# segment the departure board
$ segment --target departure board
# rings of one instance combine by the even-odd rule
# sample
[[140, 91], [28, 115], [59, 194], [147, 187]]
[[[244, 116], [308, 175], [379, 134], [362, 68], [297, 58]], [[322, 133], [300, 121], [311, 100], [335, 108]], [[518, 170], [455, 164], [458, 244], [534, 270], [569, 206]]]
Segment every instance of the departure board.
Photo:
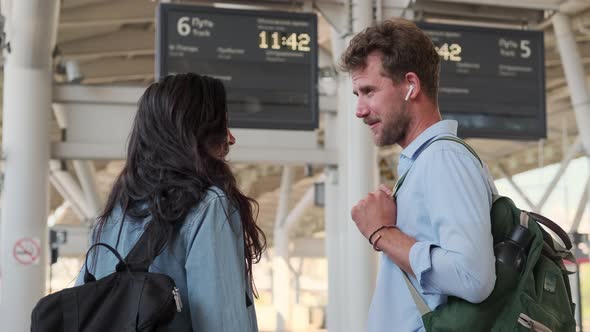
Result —
[[439, 105], [443, 118], [459, 120], [459, 136], [464, 137], [533, 140], [546, 137], [545, 74], [543, 33], [539, 31], [516, 30], [421, 23], [416, 23], [433, 41], [441, 60], [439, 96]]
[[192, 72], [219, 78], [224, 82], [227, 92], [230, 128], [247, 128], [312, 130], [318, 127], [317, 56], [317, 18], [315, 14], [266, 11], [256, 11], [174, 4], [160, 4], [158, 8], [157, 31], [156, 71], [158, 77], [179, 73]]

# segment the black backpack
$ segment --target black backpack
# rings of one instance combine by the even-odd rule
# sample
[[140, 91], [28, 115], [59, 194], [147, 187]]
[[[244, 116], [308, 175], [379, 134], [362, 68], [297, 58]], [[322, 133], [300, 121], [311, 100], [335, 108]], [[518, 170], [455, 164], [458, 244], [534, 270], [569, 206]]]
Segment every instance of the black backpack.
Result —
[[[150, 222], [142, 235], [125, 259], [112, 247], [104, 243], [97, 243], [90, 247], [86, 256], [84, 285], [62, 290], [44, 297], [40, 300], [32, 311], [31, 332], [60, 331], [67, 332], [82, 331], [86, 332], [123, 331], [165, 331], [177, 312], [181, 312], [182, 306], [179, 292], [172, 278], [164, 274], [147, 272], [149, 267], [155, 258], [161, 251], [166, 241], [158, 232], [157, 222]], [[119, 260], [115, 272], [99, 280], [90, 273], [87, 266], [89, 253], [95, 246], [103, 246], [110, 250]]]

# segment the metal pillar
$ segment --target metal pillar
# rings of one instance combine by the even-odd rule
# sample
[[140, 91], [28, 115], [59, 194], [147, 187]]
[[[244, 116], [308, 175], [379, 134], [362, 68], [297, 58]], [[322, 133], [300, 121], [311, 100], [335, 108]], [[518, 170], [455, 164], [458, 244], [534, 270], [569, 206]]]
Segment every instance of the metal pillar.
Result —
[[529, 207], [529, 208], [534, 210], [535, 206], [529, 198], [522, 190], [514, 180], [512, 176], [508, 174], [508, 173], [504, 166], [500, 162], [497, 166], [501, 174], [506, 178], [509, 183], [513, 188], [521, 197]]
[[[339, 317], [342, 321], [342, 331], [365, 331], [367, 315], [375, 283], [377, 265], [376, 256], [364, 237], [360, 233], [351, 219], [350, 214], [351, 207], [355, 204], [369, 192], [376, 189], [376, 151], [369, 131], [363, 123], [355, 117], [356, 102], [352, 94], [352, 84], [350, 79], [346, 79], [343, 88], [339, 88], [339, 98], [344, 104], [338, 115], [343, 117], [344, 126], [339, 134], [344, 147], [341, 162], [346, 164], [340, 179], [346, 187], [346, 199], [343, 208], [346, 217], [340, 220], [345, 223], [346, 233], [346, 243], [343, 253], [346, 257], [341, 261], [344, 266], [344, 274], [347, 278], [345, 292], [346, 296], [344, 316]], [[355, 0], [352, 4], [352, 20], [353, 32], [357, 33], [371, 25], [373, 14], [372, 1]], [[339, 103], [339, 107], [343, 104]]]
[[539, 213], [551, 194], [555, 188], [557, 184], [567, 169], [571, 161], [576, 155], [582, 147], [581, 136], [579, 136], [573, 144], [572, 144], [564, 157], [561, 162], [560, 167], [544, 193], [538, 204], [536, 205], [535, 212]]
[[0, 320], [4, 331], [29, 331], [31, 309], [45, 292], [48, 251], [48, 231], [47, 227], [48, 207], [48, 176], [52, 71], [52, 53], [56, 37], [60, 0], [19, 0], [11, 2], [10, 11], [3, 13], [7, 19], [7, 31], [12, 50], [6, 56], [4, 71], [3, 146], [5, 177], [1, 217], [2, 222], [0, 268], [2, 282], [0, 310]]
[[294, 171], [292, 166], [284, 166], [281, 180], [279, 201], [273, 234], [274, 242], [273, 269], [273, 285], [272, 283], [273, 302], [276, 312], [276, 331], [281, 332], [285, 331], [289, 322], [290, 306], [290, 282], [288, 262], [288, 234], [282, 230], [286, 221], [288, 210], [288, 204], [294, 176]]
[[561, 57], [568, 88], [570, 92], [571, 100], [576, 119], [578, 130], [587, 155], [590, 151], [590, 94], [587, 83], [584, 68], [579, 51], [571, 25], [570, 18], [563, 14], [557, 12], [552, 19], [558, 49]]
[[49, 166], [50, 169], [49, 180], [53, 186], [60, 194], [65, 201], [69, 202], [72, 209], [81, 221], [89, 219], [91, 215], [84, 199], [83, 193], [80, 187], [70, 173], [61, 169], [61, 163], [58, 161], [50, 161]]
[[92, 225], [95, 219], [100, 213], [102, 207], [102, 203], [100, 198], [96, 181], [96, 169], [94, 163], [89, 160], [74, 160], [73, 165], [75, 170], [83, 192], [86, 204], [91, 216], [89, 221]]
[[[346, 180], [341, 178], [346, 169], [344, 155], [345, 146], [340, 142], [344, 137], [343, 131], [344, 117], [349, 117], [350, 115], [346, 106], [346, 95], [351, 91], [345, 91], [344, 79], [339, 74], [335, 77], [337, 88], [336, 94], [338, 103], [335, 114], [327, 113], [326, 119], [326, 147], [339, 147], [339, 162], [337, 167], [332, 166], [327, 168], [325, 186], [325, 208], [326, 252], [328, 267], [328, 301], [326, 313], [326, 326], [328, 331], [345, 331], [344, 319], [346, 310], [345, 304], [347, 300], [345, 296], [347, 288], [347, 276], [344, 269], [346, 261], [346, 235], [348, 215], [345, 208], [346, 190]], [[344, 39], [336, 28], [332, 26], [331, 31], [332, 61], [337, 64], [342, 53], [344, 48]]]
[[[582, 252], [579, 247], [580, 242], [579, 239], [579, 235], [577, 231], [581, 222], [589, 197], [590, 175], [585, 184], [583, 193], [581, 197], [573, 220], [568, 233], [572, 238], [572, 242], [574, 246], [573, 252], [576, 257], [582, 257]], [[576, 271], [579, 272], [569, 276], [572, 294], [575, 304], [576, 302], [575, 312], [575, 316], [579, 326], [579, 332], [583, 332], [583, 312], [581, 294], [580, 267], [578, 263], [576, 263]]]
[[[288, 292], [288, 300], [287, 305], [281, 311], [286, 313], [285, 317], [287, 318], [286, 323], [288, 330], [295, 330], [298, 322], [291, 319], [292, 313], [292, 304], [295, 303], [299, 304], [298, 296], [295, 297], [295, 301], [292, 301], [293, 287], [291, 282], [291, 272], [296, 285], [298, 281], [298, 276], [301, 272], [302, 257], [301, 259], [299, 272], [296, 271], [290, 263], [289, 242], [289, 233], [293, 226], [297, 223], [308, 208], [313, 205], [314, 201], [315, 187], [312, 185], [305, 193], [289, 213], [283, 225], [279, 231], [279, 237], [275, 233], [275, 238], [283, 241], [283, 248], [284, 256], [281, 257], [285, 263], [287, 269], [287, 276], [282, 282], [286, 292]], [[297, 285], [295, 290], [297, 292]]]
[[[79, 219], [83, 222], [86, 222], [90, 224], [94, 224], [94, 220], [100, 213], [102, 207], [102, 203], [100, 198], [96, 181], [96, 170], [93, 162], [89, 160], [73, 160], [73, 165], [80, 183], [83, 203], [85, 211], [84, 215]], [[64, 138], [64, 134], [68, 127], [67, 114], [62, 104], [54, 103], [52, 106], [54, 116], [58, 125], [62, 131], [62, 139]], [[50, 180], [55, 187], [57, 185], [52, 177], [53, 174], [50, 174]], [[56, 187], [64, 199], [68, 199], [67, 198], [60, 189]], [[68, 75], [70, 74], [75, 75], [70, 70]], [[53, 170], [51, 166], [49, 170]], [[77, 189], [80, 187], [76, 185]]]
[[583, 192], [577, 207], [575, 215], [569, 230], [568, 234], [576, 233], [581, 222], [586, 206], [588, 202], [589, 195], [590, 175], [585, 184]]
[[[570, 17], [562, 13], [558, 13], [553, 16], [552, 20], [558, 49], [560, 54], [565, 75], [578, 128], [580, 138], [586, 155], [590, 154], [590, 92], [588, 89], [584, 67], [571, 25]], [[574, 300], [578, 309], [580, 305], [580, 289], [575, 286]], [[576, 310], [576, 319], [580, 330], [582, 331], [581, 310]], [[571, 228], [574, 232], [578, 230]]]
[[[276, 323], [276, 332], [288, 330], [291, 324], [290, 318], [291, 314], [291, 293], [290, 272], [295, 271], [291, 266], [289, 262], [289, 233], [291, 229], [301, 217], [304, 213], [314, 202], [314, 186], [311, 186], [293, 208], [287, 215], [288, 203], [293, 181], [293, 166], [284, 166], [281, 184], [279, 202], [273, 236], [274, 242], [273, 277], [273, 301], [277, 312]], [[317, 181], [324, 181], [323, 176]]]
[[346, 235], [345, 230], [342, 224], [341, 211], [339, 211], [339, 197], [338, 169], [334, 167], [328, 167], [326, 171], [325, 190], [325, 208], [326, 252], [328, 268], [328, 303], [326, 312], [327, 318], [327, 331], [343, 331], [344, 329], [341, 324], [344, 316], [342, 308], [342, 304], [346, 303], [347, 299], [345, 294], [346, 286], [342, 281], [344, 274], [343, 275], [342, 253], [346, 248], [344, 240]]

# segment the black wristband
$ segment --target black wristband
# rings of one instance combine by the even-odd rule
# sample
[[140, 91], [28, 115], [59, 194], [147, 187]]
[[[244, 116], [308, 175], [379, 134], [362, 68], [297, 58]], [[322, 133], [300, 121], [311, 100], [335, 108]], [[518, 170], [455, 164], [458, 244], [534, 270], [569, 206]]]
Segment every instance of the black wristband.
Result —
[[378, 228], [369, 236], [368, 240], [372, 247], [373, 245], [373, 244], [372, 240], [373, 236], [381, 230], [385, 228], [397, 228], [397, 226], [393, 225], [383, 225]]

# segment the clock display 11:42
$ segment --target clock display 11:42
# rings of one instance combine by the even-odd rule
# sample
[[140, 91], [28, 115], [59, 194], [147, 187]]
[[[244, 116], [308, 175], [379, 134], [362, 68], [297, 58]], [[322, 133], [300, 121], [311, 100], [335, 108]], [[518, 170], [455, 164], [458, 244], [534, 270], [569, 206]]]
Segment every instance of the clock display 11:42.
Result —
[[276, 31], [272, 32], [263, 30], [259, 34], [259, 48], [263, 49], [267, 49], [269, 48], [277, 50], [284, 48], [294, 51], [310, 52], [310, 43], [311, 39], [309, 34], [305, 33], [297, 33], [283, 34]]

